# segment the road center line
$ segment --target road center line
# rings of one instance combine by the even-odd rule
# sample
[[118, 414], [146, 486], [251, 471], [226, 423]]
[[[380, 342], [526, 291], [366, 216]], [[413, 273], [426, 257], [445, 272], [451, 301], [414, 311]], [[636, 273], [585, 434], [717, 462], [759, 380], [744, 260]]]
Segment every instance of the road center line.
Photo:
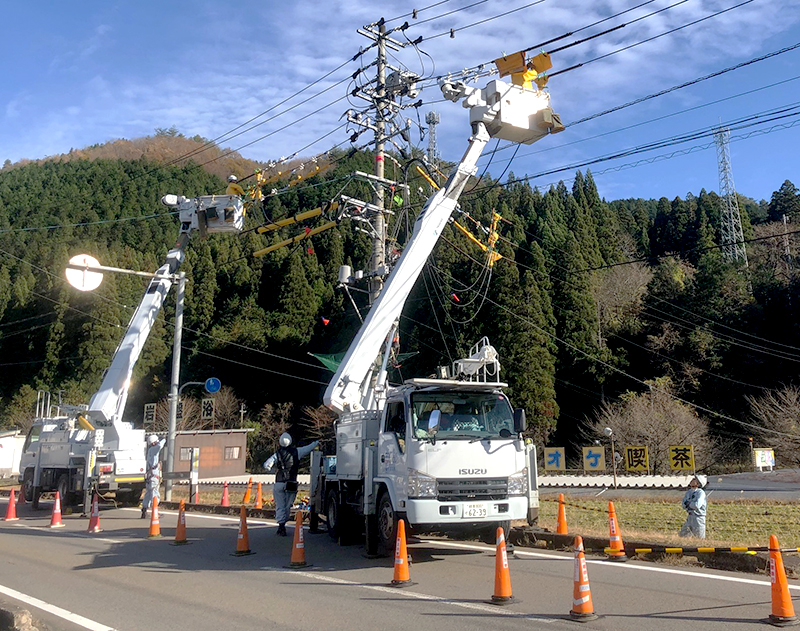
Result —
[[92, 631], [115, 631], [113, 628], [94, 621], [69, 611], [36, 598], [22, 593], [10, 588], [0, 585], [0, 593], [30, 606], [35, 607]]
[[[356, 587], [388, 594], [395, 596], [404, 597], [450, 605], [467, 609], [475, 610], [494, 615], [504, 615], [518, 618], [534, 620], [547, 623], [554, 623], [557, 619], [531, 614], [517, 612], [500, 607], [440, 597], [422, 593], [386, 586], [366, 584], [316, 573], [293, 570], [284, 571], [320, 581]], [[265, 567], [261, 570], [275, 570], [275, 568]]]

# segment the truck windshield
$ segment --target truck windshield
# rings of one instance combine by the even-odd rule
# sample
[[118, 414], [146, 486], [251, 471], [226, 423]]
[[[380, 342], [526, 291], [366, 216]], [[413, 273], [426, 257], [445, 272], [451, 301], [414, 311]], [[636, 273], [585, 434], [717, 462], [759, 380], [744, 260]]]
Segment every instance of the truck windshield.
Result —
[[412, 395], [412, 420], [415, 438], [425, 441], [435, 436], [436, 440], [456, 439], [509, 438], [513, 433], [513, 411], [508, 401], [503, 395], [495, 393], [452, 393], [419, 392]]

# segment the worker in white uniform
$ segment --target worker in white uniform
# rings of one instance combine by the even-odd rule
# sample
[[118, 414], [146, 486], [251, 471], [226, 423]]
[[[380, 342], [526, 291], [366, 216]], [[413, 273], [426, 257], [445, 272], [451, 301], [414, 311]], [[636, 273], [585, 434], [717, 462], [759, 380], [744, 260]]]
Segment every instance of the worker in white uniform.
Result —
[[285, 525], [289, 518], [291, 508], [294, 502], [298, 487], [298, 472], [300, 460], [311, 452], [320, 442], [315, 441], [305, 446], [297, 448], [292, 445], [292, 437], [287, 433], [283, 433], [279, 439], [279, 449], [263, 465], [268, 472], [276, 471], [276, 479], [273, 489], [273, 495], [276, 507], [276, 518], [279, 526], [276, 534], [280, 536], [287, 536]]
[[166, 438], [160, 440], [156, 434], [150, 434], [147, 440], [148, 444], [146, 454], [146, 489], [142, 505], [141, 518], [146, 518], [148, 509], [150, 508], [154, 497], [160, 499], [161, 466], [160, 459], [160, 453], [166, 443]]
[[689, 488], [685, 494], [682, 503], [683, 507], [687, 512], [687, 518], [683, 526], [680, 531], [680, 536], [692, 536], [700, 538], [705, 538], [706, 528], [706, 517], [707, 503], [706, 494], [703, 487], [705, 487], [707, 482], [706, 476], [698, 474], [692, 478], [689, 484]]

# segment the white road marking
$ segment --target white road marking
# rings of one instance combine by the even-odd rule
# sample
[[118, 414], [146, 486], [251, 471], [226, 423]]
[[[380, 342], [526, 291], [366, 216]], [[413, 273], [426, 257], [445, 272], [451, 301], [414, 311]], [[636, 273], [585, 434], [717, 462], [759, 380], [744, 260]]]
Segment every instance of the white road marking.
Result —
[[27, 525], [24, 523], [19, 522], [14, 524], [17, 527], [46, 532], [56, 535], [64, 535], [106, 542], [110, 543], [119, 544], [130, 542], [132, 540], [120, 540], [103, 537], [99, 537], [93, 534], [85, 533], [80, 533], [61, 530], [56, 531], [47, 527], [42, 527]]
[[[282, 570], [308, 578], [325, 582], [358, 587], [369, 590], [390, 594], [394, 596], [411, 598], [445, 604], [468, 609], [475, 610], [494, 615], [503, 615], [520, 618], [531, 619], [548, 623], [556, 622], [557, 619], [505, 609], [501, 607], [445, 598], [417, 592], [386, 586], [366, 584], [316, 573], [293, 570]], [[262, 570], [275, 570], [275, 568], [263, 567]]]
[[[601, 564], [605, 567], [614, 567], [627, 570], [636, 570], [665, 573], [698, 578], [764, 586], [771, 586], [770, 581], [750, 579], [740, 577], [701, 573], [665, 567], [640, 565], [621, 563], [611, 563], [605, 560], [587, 559], [587, 563], [594, 564]], [[471, 544], [434, 540], [420, 540], [424, 543], [429, 543], [448, 547], [482, 551], [492, 551], [492, 548]], [[566, 556], [525, 551], [515, 547], [514, 554], [521, 557], [530, 557], [574, 561], [574, 555]], [[800, 591], [800, 585], [789, 584], [789, 589]]]
[[37, 608], [92, 631], [116, 631], [111, 627], [94, 621], [69, 611], [36, 598], [22, 593], [10, 588], [0, 585], [0, 593], [4, 594], [9, 597], [33, 607]]

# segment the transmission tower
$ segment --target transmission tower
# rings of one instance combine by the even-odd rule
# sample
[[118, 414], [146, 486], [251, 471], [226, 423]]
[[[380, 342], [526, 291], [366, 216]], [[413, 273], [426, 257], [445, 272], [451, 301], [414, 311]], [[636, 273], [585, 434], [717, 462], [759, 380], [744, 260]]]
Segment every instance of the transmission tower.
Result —
[[719, 177], [720, 212], [721, 216], [720, 243], [723, 254], [728, 261], [742, 265], [747, 268], [748, 264], [737, 197], [734, 185], [730, 161], [729, 144], [730, 134], [729, 129], [720, 127], [714, 134], [717, 150]]
[[436, 165], [438, 162], [440, 157], [437, 145], [436, 132], [436, 127], [440, 122], [440, 117], [438, 113], [431, 111], [426, 114], [425, 119], [425, 123], [429, 126], [428, 137], [428, 145], [427, 158], [430, 163]]

